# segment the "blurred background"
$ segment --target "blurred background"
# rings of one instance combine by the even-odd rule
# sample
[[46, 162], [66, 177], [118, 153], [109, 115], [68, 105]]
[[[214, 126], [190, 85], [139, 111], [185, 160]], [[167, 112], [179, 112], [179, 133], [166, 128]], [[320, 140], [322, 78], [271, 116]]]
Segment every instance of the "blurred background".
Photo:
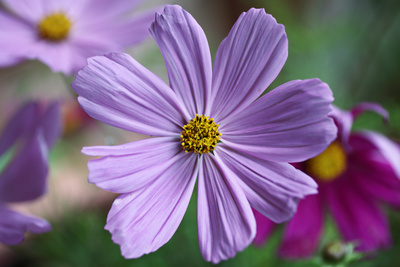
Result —
[[[13, 206], [17, 210], [46, 217], [51, 223], [54, 231], [41, 235], [29, 236], [21, 245], [8, 247], [0, 245], [0, 266], [212, 266], [201, 257], [197, 239], [196, 208], [196, 193], [192, 198], [187, 212], [177, 232], [167, 244], [155, 252], [133, 260], [127, 260], [122, 257], [118, 246], [112, 242], [110, 234], [104, 229], [107, 213], [115, 196], [87, 183], [87, 157], [79, 153], [83, 146], [126, 143], [146, 137], [114, 128], [88, 118], [80, 109], [69, 84], [74, 80], [52, 72], [41, 62], [31, 61], [6, 69], [0, 69], [0, 132], [5, 120], [26, 99], [60, 99], [63, 104], [65, 131], [62, 139], [51, 152], [48, 194], [33, 203], [24, 203]], [[369, 113], [361, 116], [354, 127], [371, 129], [383, 133], [400, 143], [400, 1], [394, 0], [237, 0], [180, 0], [172, 1], [158, 0], [152, 1], [148, 0], [143, 8], [167, 4], [178, 4], [191, 13], [203, 28], [209, 41], [211, 52], [214, 58], [219, 44], [225, 37], [240, 14], [252, 7], [263, 8], [285, 26], [289, 41], [289, 57], [281, 73], [267, 91], [293, 79], [319, 78], [330, 85], [335, 97], [335, 103], [339, 108], [348, 109], [359, 102], [368, 101], [380, 102], [390, 115], [390, 123], [384, 124], [379, 116]], [[233, 259], [220, 263], [221, 266], [311, 266], [309, 261], [289, 261], [277, 258], [276, 253], [283, 227], [278, 227], [265, 247], [250, 246]], [[378, 252], [376, 256], [356, 262], [351, 266], [400, 266], [400, 212], [388, 209], [394, 243], [390, 249]], [[163, 59], [154, 41], [150, 39], [144, 43], [127, 51], [136, 59], [159, 76], [168, 81]], [[328, 220], [326, 231], [321, 245], [340, 238], [333, 224]]]

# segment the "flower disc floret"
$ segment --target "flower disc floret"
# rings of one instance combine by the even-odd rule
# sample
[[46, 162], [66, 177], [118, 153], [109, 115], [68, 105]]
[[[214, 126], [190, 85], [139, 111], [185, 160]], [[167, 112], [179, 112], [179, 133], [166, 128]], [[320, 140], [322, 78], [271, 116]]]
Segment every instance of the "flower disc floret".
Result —
[[317, 156], [306, 161], [306, 170], [308, 174], [319, 179], [323, 181], [331, 181], [335, 179], [341, 175], [346, 169], [347, 163], [347, 158], [346, 153], [343, 147], [339, 141], [334, 141], [329, 145], [327, 149]]
[[221, 134], [218, 130], [219, 124], [216, 124], [213, 118], [210, 119], [208, 116], [204, 115], [205, 116], [196, 114], [195, 118], [191, 120], [183, 127], [183, 131], [181, 133], [181, 138], [182, 146], [186, 153], [191, 152], [198, 154], [208, 153], [213, 151], [217, 144], [220, 139]]
[[38, 25], [38, 29], [40, 36], [41, 37], [48, 40], [56, 42], [59, 41], [66, 39], [69, 33], [71, 26], [71, 21], [62, 13], [53, 13], [55, 14], [48, 15], [42, 19]]

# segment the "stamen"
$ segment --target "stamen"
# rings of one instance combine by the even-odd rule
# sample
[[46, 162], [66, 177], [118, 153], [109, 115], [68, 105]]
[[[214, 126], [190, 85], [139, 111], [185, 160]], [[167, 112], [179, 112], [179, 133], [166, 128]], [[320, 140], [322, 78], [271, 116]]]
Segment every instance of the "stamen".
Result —
[[306, 161], [305, 164], [305, 169], [308, 174], [314, 178], [325, 182], [334, 180], [342, 174], [346, 170], [347, 164], [347, 158], [346, 153], [343, 147], [339, 141], [335, 141], [331, 143], [327, 149], [317, 156]]
[[51, 41], [56, 42], [66, 39], [69, 33], [71, 27], [71, 23], [69, 19], [62, 13], [54, 13], [43, 18], [38, 25], [38, 30], [40, 37]]
[[183, 127], [183, 131], [181, 133], [181, 144], [186, 153], [193, 152], [197, 154], [200, 154], [212, 152], [215, 148], [222, 134], [218, 132], [219, 123], [217, 125], [211, 117], [211, 119], [206, 116], [196, 114], [196, 117], [191, 120]]

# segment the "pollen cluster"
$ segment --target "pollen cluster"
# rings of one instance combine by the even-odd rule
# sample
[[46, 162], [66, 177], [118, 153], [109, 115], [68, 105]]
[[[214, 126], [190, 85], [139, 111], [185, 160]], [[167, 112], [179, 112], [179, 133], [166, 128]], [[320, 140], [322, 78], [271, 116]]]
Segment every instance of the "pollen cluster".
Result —
[[40, 37], [51, 41], [55, 42], [63, 40], [68, 36], [71, 26], [71, 21], [62, 13], [53, 13], [55, 14], [48, 15], [42, 19], [38, 25], [38, 29]]
[[198, 154], [208, 153], [214, 150], [219, 140], [221, 135], [218, 131], [219, 124], [216, 124], [213, 119], [205, 115], [200, 115], [196, 114], [195, 118], [191, 120], [183, 127], [183, 131], [181, 133], [181, 141], [182, 146], [186, 153], [191, 152]]
[[334, 180], [342, 174], [346, 169], [347, 164], [347, 160], [346, 153], [343, 147], [339, 141], [335, 141], [329, 145], [327, 149], [317, 156], [306, 161], [305, 165], [305, 169], [308, 174], [313, 177], [325, 182]]

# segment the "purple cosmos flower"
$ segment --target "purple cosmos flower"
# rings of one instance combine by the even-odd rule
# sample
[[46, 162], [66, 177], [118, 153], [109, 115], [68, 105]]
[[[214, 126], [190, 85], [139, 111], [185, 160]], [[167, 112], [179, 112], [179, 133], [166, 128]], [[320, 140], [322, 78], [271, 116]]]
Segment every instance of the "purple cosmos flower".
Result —
[[153, 20], [155, 11], [147, 12], [133, 17], [127, 13], [140, 4], [141, 0], [83, 0], [79, 1], [63, 0], [0, 0], [6, 8], [0, 10], [0, 52], [0, 66], [9, 66], [27, 59], [37, 59], [48, 65], [55, 72], [62, 72], [68, 75], [72, 74], [83, 68], [88, 57], [99, 55], [112, 51], [123, 51], [127, 47], [137, 43], [148, 37], [148, 27]]
[[[11, 203], [34, 200], [44, 194], [46, 190], [46, 179], [48, 172], [48, 165], [47, 161], [49, 148], [53, 145], [60, 133], [61, 128], [60, 121], [60, 113], [57, 103], [51, 104], [45, 109], [36, 102], [30, 102], [22, 107], [6, 125], [0, 138], [0, 157], [2, 165], [0, 169], [4, 168], [0, 175], [0, 242], [10, 245], [17, 244], [23, 240], [25, 231], [29, 231], [33, 233], [42, 233], [51, 230], [49, 223], [45, 220], [37, 217], [27, 216], [11, 210], [7, 208], [6, 204]], [[8, 164], [4, 163], [9, 160]]]
[[[387, 220], [381, 208], [383, 202], [400, 207], [400, 147], [379, 133], [368, 131], [351, 132], [352, 125], [355, 118], [367, 110], [375, 111], [387, 120], [388, 114], [381, 106], [371, 103], [361, 103], [349, 112], [335, 108], [332, 114], [339, 131], [337, 139], [321, 154], [307, 161], [295, 165], [314, 178], [319, 185], [319, 194], [310, 196], [300, 201], [297, 211], [292, 219], [286, 226], [279, 254], [288, 258], [308, 257], [316, 250], [323, 231], [323, 211], [325, 207], [330, 211], [343, 237], [347, 241], [355, 242], [356, 250], [370, 252], [389, 245], [391, 241], [391, 237]], [[256, 244], [261, 245], [269, 235], [274, 226], [272, 221], [257, 213], [256, 217], [258, 230], [255, 240]]]
[[332, 119], [328, 117], [332, 95], [328, 86], [317, 79], [291, 81], [257, 99], [279, 73], [287, 57], [288, 49], [284, 27], [262, 9], [252, 9], [242, 14], [217, 52], [213, 69], [206, 36], [193, 17], [179, 6], [166, 6], [162, 14], [158, 14], [150, 30], [165, 59], [170, 82], [170, 86], [126, 54], [116, 53], [90, 58], [86, 67], [79, 72], [72, 86], [79, 95], [79, 102], [89, 115], [108, 124], [127, 130], [157, 137], [116, 146], [86, 147], [82, 150], [86, 155], [103, 157], [89, 161], [89, 181], [104, 189], [120, 194], [110, 210], [105, 228], [111, 232], [113, 241], [120, 244], [123, 256], [133, 258], [155, 251], [172, 237], [184, 215], [197, 179], [198, 233], [200, 249], [204, 258], [215, 263], [233, 256], [250, 244], [255, 234], [256, 226], [251, 206], [276, 222], [288, 220], [295, 211], [298, 200], [309, 194], [316, 193], [316, 182], [290, 165], [288, 161], [303, 160], [322, 152], [337, 133]]

